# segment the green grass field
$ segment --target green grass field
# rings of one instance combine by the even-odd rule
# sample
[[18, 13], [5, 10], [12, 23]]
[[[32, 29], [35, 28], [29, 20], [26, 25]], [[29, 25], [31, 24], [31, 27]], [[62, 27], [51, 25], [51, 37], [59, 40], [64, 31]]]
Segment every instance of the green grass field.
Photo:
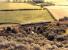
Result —
[[50, 14], [49, 14], [47, 10], [23, 10], [21, 11], [0, 11], [0, 23], [10, 22], [13, 23], [19, 23], [24, 24], [29, 23], [42, 22], [49, 21], [53, 21], [53, 19]]

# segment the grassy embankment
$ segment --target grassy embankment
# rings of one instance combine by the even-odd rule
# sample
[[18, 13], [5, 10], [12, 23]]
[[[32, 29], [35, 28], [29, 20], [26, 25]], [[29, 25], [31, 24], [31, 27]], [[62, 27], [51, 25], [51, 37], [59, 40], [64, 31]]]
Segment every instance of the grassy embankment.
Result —
[[0, 11], [0, 19], [0, 23], [7, 22], [18, 23], [22, 23], [22, 24], [26, 23], [39, 22], [52, 21], [53, 19], [46, 9], [44, 10], [39, 10], [42, 8], [28, 4], [20, 3], [22, 4], [14, 3], [3, 3], [5, 4], [1, 3], [0, 4], [1, 5], [2, 5], [0, 8], [0, 10], [1, 10], [5, 9], [3, 10], [8, 9], [6, 10], [11, 9], [39, 9], [37, 10], [22, 10], [18, 11], [20, 10], [14, 11]]

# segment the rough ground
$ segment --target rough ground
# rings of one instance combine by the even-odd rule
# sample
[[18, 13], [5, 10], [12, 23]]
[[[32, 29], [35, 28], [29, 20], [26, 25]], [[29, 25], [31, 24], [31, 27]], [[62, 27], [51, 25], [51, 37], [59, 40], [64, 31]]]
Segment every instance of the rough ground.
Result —
[[8, 27], [3, 27], [3, 28], [2, 30], [0, 26], [0, 50], [68, 50], [68, 32], [67, 34], [68, 30], [68, 25], [61, 25], [53, 23], [50, 23], [50, 24], [40, 27], [38, 25], [38, 29], [36, 30], [35, 28], [34, 30], [30, 29], [32, 30], [28, 29], [30, 27], [23, 27], [20, 25], [16, 26], [18, 27], [13, 26], [12, 28], [12, 26]]

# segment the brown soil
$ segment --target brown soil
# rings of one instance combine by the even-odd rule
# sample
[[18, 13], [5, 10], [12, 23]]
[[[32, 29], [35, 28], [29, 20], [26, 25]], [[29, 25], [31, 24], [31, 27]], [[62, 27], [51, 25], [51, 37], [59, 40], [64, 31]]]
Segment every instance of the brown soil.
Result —
[[[32, 30], [28, 29], [30, 27], [24, 27], [26, 26], [22, 27], [21, 25], [16, 25], [16, 27], [14, 26], [15, 27], [10, 26], [8, 27], [4, 27], [4, 28], [0, 30], [0, 50], [68, 50], [68, 34], [65, 34], [67, 29], [68, 29], [68, 25], [61, 25], [53, 23], [48, 24], [47, 26], [43, 26], [43, 27], [38, 26], [39, 29], [37, 31], [36, 29], [34, 30], [30, 29]], [[42, 30], [43, 29], [45, 30]]]

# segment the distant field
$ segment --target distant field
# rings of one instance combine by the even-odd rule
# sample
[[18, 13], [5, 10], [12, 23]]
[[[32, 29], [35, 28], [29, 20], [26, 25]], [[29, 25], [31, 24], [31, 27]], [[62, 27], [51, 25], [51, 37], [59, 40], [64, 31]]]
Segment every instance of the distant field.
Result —
[[65, 16], [68, 17], [68, 6], [46, 6], [48, 7], [44, 7], [46, 8], [50, 11], [55, 18], [56, 19], [58, 20], [65, 17]]
[[0, 11], [0, 23], [8, 22], [17, 23], [22, 23], [23, 24], [35, 22], [41, 22], [48, 21], [52, 21], [53, 19], [50, 15], [47, 10], [24, 10], [20, 11]]
[[41, 7], [40, 6], [36, 6], [28, 3], [0, 3], [0, 10], [3, 10], [8, 9], [6, 10], [13, 9], [41, 9]]

